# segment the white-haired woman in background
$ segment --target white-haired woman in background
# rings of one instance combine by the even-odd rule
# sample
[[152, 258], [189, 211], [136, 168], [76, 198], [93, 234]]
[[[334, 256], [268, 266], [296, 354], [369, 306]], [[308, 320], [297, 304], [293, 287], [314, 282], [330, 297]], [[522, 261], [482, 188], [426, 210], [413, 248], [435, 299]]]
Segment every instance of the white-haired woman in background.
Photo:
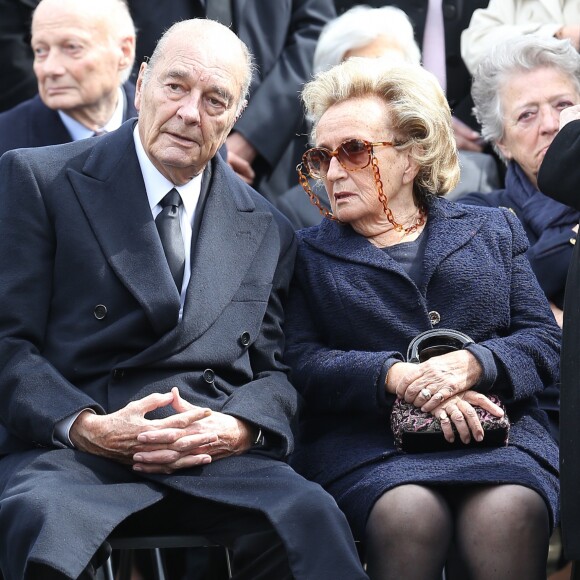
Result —
[[420, 50], [414, 38], [413, 27], [407, 15], [401, 9], [391, 6], [372, 8], [365, 6], [356, 6], [330, 22], [325, 26], [320, 36], [314, 55], [314, 74], [325, 71], [352, 56], [367, 57], [374, 58], [384, 56], [397, 61], [420, 64], [421, 58]]

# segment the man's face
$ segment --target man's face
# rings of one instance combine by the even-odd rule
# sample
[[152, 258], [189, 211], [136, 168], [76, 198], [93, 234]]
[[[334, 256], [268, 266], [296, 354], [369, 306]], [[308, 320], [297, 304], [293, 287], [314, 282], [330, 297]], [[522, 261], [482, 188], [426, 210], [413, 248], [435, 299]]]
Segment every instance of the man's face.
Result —
[[175, 33], [168, 39], [161, 55], [145, 76], [147, 65], [143, 64], [138, 78], [135, 104], [139, 112], [139, 134], [146, 153], [157, 169], [174, 184], [183, 184], [200, 173], [224, 142], [235, 121], [242, 90], [241, 84], [245, 71], [245, 60], [239, 47], [232, 44], [230, 38], [220, 39], [220, 34], [194, 38], [181, 31]]
[[76, 118], [82, 115], [82, 109], [98, 109], [101, 104], [115, 95], [119, 85], [119, 70], [125, 66], [127, 57], [119, 43], [114, 42], [106, 27], [105, 19], [96, 19], [92, 16], [79, 12], [80, 8], [73, 9], [52, 2], [45, 5], [41, 3], [34, 16], [32, 28], [32, 46], [34, 54], [34, 69], [38, 82], [40, 97], [49, 108], [61, 110]]

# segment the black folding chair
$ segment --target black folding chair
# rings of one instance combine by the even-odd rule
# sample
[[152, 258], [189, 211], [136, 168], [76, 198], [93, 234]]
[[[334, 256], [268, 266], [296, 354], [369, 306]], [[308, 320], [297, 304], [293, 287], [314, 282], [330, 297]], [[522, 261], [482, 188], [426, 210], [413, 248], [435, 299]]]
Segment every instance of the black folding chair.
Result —
[[[228, 549], [200, 535], [188, 535], [130, 536], [124, 537], [113, 534], [107, 540], [113, 550], [121, 551], [121, 560], [118, 573], [118, 580], [129, 580], [131, 570], [131, 558], [122, 558], [131, 554], [133, 550], [151, 550], [153, 554], [154, 566], [153, 570], [156, 580], [166, 580], [166, 572], [162, 550], [174, 548], [213, 548], [220, 547], [224, 549], [226, 561], [228, 578], [232, 578], [232, 572], [230, 554]], [[112, 559], [110, 556], [103, 566], [106, 580], [116, 580], [113, 570]]]

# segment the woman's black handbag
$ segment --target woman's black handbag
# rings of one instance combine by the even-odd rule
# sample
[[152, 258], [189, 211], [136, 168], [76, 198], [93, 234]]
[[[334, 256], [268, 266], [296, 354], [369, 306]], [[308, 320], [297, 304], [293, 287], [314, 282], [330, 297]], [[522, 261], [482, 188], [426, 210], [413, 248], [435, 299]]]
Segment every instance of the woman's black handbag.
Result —
[[[474, 407], [484, 430], [484, 439], [479, 443], [472, 438], [469, 444], [463, 444], [457, 435], [453, 443], [448, 442], [444, 437], [439, 420], [429, 412], [423, 412], [419, 407], [398, 398], [393, 405], [391, 413], [391, 426], [397, 448], [407, 452], [414, 453], [449, 450], [458, 448], [499, 446], [507, 444], [510, 424], [505, 407], [497, 396], [489, 395], [490, 400], [504, 409], [504, 416], [500, 418], [479, 407]], [[418, 363], [423, 362], [434, 356], [438, 356], [455, 350], [459, 350], [473, 343], [472, 339], [463, 333], [449, 329], [437, 329], [424, 332], [413, 339], [409, 345], [407, 353], [407, 362]]]

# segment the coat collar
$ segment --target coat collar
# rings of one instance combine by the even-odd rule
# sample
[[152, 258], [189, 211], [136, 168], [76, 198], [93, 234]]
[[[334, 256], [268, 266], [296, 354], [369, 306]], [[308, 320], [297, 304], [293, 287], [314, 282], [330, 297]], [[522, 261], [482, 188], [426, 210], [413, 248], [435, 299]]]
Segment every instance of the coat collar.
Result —
[[71, 137], [60, 117], [57, 111], [50, 109], [44, 104], [39, 95], [36, 95], [25, 104], [29, 106], [29, 122], [27, 126], [27, 146], [36, 147], [49, 145], [66, 143], [71, 141]]
[[[81, 171], [68, 170], [68, 176], [106, 259], [120, 280], [134, 296], [146, 313], [154, 329], [160, 334], [166, 333], [162, 343], [185, 344], [201, 335], [215, 320], [231, 299], [248, 269], [272, 219], [271, 213], [257, 211], [252, 197], [223, 161], [217, 157], [212, 162], [213, 176], [207, 182], [207, 198], [196, 244], [192, 251], [192, 277], [187, 291], [182, 324], [178, 324], [179, 295], [169, 272], [148, 202], [132, 136], [134, 121], [129, 121], [118, 130], [97, 140]], [[152, 358], [149, 348], [140, 358]]]
[[[71, 136], [56, 110], [51, 109], [45, 105], [39, 95], [36, 95], [26, 102], [29, 107], [29, 115], [30, 121], [28, 125], [26, 147], [36, 147], [50, 145], [67, 143], [71, 141]], [[125, 103], [123, 117], [124, 122], [138, 115], [134, 105], [135, 95], [135, 85], [130, 82], [126, 82], [122, 87], [125, 97]]]
[[[451, 202], [442, 198], [433, 198], [428, 205], [428, 219], [425, 231], [429, 237], [425, 250], [424, 263], [424, 278], [425, 288], [440, 263], [456, 250], [467, 243], [480, 229], [491, 216], [490, 212], [480, 212], [471, 207]], [[324, 219], [319, 226], [305, 230], [299, 234], [303, 242], [321, 252], [348, 262], [360, 264], [396, 272], [403, 276], [407, 275], [398, 263], [388, 256], [387, 252], [380, 251], [363, 237], [357, 234], [350, 226]], [[470, 220], [461, 219], [470, 213]]]

